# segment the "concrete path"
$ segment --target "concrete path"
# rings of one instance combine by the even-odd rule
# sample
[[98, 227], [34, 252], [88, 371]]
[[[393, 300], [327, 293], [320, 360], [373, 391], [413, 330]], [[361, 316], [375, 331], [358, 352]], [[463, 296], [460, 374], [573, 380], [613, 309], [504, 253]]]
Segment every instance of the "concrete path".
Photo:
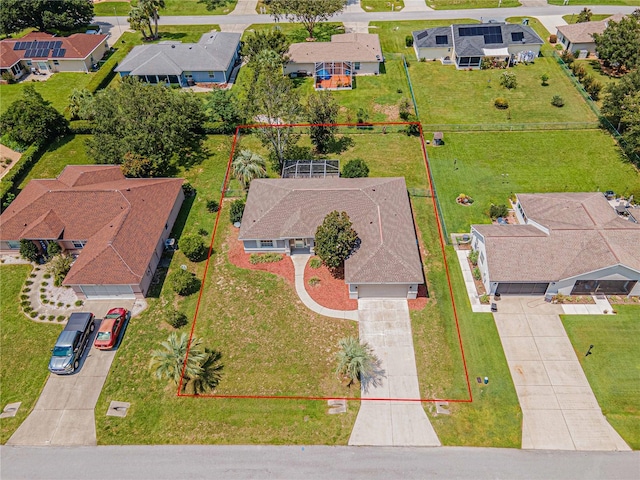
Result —
[[567, 23], [562, 17], [562, 15], [542, 15], [537, 17], [544, 27], [548, 30], [550, 34], [557, 34], [557, 27], [560, 26], [567, 25]]
[[470, 250], [462, 250], [456, 249], [456, 252], [461, 269], [467, 293], [473, 312], [480, 312], [491, 313], [491, 307], [492, 306], [480, 303], [480, 299], [475, 286], [475, 283], [471, 269], [467, 260], [470, 252]]
[[[359, 299], [359, 313], [360, 318], [359, 329], [360, 340], [368, 343], [381, 362], [381, 367], [384, 371], [384, 376], [380, 378], [378, 383], [361, 392], [362, 399], [393, 399], [418, 400], [420, 397], [408, 304], [406, 299]], [[348, 445], [403, 446], [440, 446], [440, 442], [426, 414], [421, 401], [397, 401], [363, 400]]]
[[425, 0], [404, 0], [404, 7], [401, 12], [424, 12], [433, 11], [433, 9], [427, 6]]
[[[116, 351], [99, 351], [93, 347], [93, 341], [99, 326], [96, 321], [96, 328], [89, 341], [79, 373], [71, 375], [55, 375], [51, 374], [33, 410], [8, 441], [6, 445], [17, 445], [46, 446], [51, 445], [64, 446], [97, 445], [94, 410]], [[98, 318], [102, 318], [111, 307], [122, 306], [131, 309], [133, 305], [133, 300], [125, 302], [101, 301], [87, 302], [86, 311], [92, 311]]]
[[256, 10], [258, 2], [258, 0], [238, 0], [237, 4], [233, 11], [228, 14], [231, 15], [246, 15], [257, 14]]
[[344, 25], [344, 29], [345, 33], [369, 33], [369, 22], [346, 22], [342, 25]]
[[570, 450], [630, 450], [625, 442], [611, 426], [603, 415], [558, 315], [563, 312], [561, 306], [547, 303], [540, 297], [503, 297], [498, 303], [498, 313], [494, 313], [495, 320], [523, 413], [522, 449]]
[[575, 315], [595, 315], [612, 314], [613, 308], [606, 297], [602, 298], [598, 298], [597, 296], [593, 296], [595, 304], [562, 304], [562, 309], [564, 314]]
[[358, 310], [347, 311], [337, 310], [326, 308], [315, 302], [307, 292], [304, 281], [304, 269], [311, 255], [295, 254], [290, 257], [293, 261], [295, 272], [295, 286], [297, 294], [303, 303], [311, 310], [321, 315], [340, 319], [353, 320], [358, 321]]

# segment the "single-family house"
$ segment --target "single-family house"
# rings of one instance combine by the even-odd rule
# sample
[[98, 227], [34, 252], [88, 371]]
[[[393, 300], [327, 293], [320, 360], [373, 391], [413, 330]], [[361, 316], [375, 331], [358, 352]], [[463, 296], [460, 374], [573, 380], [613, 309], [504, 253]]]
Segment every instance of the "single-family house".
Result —
[[62, 284], [71, 287], [80, 298], [130, 298], [143, 297], [147, 292], [183, 200], [182, 178], [125, 178], [119, 166], [92, 165], [88, 166], [66, 166], [58, 178], [31, 180], [22, 191], [0, 216], [0, 253], [18, 253], [21, 239], [32, 240], [43, 252], [51, 242], [57, 243], [64, 251], [77, 257]]
[[255, 179], [251, 183], [240, 229], [239, 237], [247, 253], [277, 252], [289, 255], [314, 252], [315, 233], [327, 214], [333, 211], [346, 211], [360, 240], [359, 247], [345, 260], [344, 279], [349, 287], [350, 298], [385, 297], [416, 298], [419, 285], [424, 284], [424, 279], [411, 208], [404, 178], [329, 178], [316, 178]]
[[240, 61], [240, 43], [241, 33], [213, 32], [203, 34], [198, 43], [182, 43], [178, 41], [165, 41], [155, 44], [136, 46], [115, 69], [122, 77], [131, 75], [151, 84], [174, 84], [184, 87], [202, 83], [211, 83], [224, 84], [229, 82], [234, 68]]
[[42, 32], [32, 32], [19, 39], [5, 39], [0, 41], [0, 74], [10, 71], [16, 79], [28, 73], [89, 72], [100, 59], [101, 60], [109, 48], [107, 41], [108, 35], [79, 33], [64, 37], [60, 37]]
[[557, 27], [557, 33], [558, 41], [563, 45], [564, 49], [572, 52], [585, 50], [584, 51], [595, 53], [596, 47], [593, 37], [593, 33], [602, 34], [610, 21], [618, 22], [626, 15], [622, 14], [616, 14], [608, 18], [600, 21], [585, 22], [560, 26]]
[[640, 225], [619, 216], [601, 192], [593, 193], [570, 193], [524, 194], [517, 195], [516, 214], [519, 224], [507, 225], [471, 225], [472, 245], [479, 253], [478, 265], [487, 291], [491, 293], [528, 295], [562, 294], [569, 295], [597, 294], [640, 295]]
[[330, 42], [313, 42], [295, 43], [290, 46], [287, 55], [287, 61], [284, 66], [284, 74], [294, 76], [313, 76], [316, 89], [338, 90], [353, 88], [353, 75], [376, 75], [380, 73], [380, 65], [384, 60], [378, 35], [374, 34], [350, 33], [332, 35]]
[[455, 64], [458, 69], [479, 68], [483, 58], [489, 57], [507, 61], [512, 59], [530, 61], [538, 56], [543, 41], [529, 25], [501, 23], [484, 23], [482, 24], [453, 24], [447, 27], [437, 27], [413, 32], [413, 46], [418, 60], [438, 60], [445, 64]]

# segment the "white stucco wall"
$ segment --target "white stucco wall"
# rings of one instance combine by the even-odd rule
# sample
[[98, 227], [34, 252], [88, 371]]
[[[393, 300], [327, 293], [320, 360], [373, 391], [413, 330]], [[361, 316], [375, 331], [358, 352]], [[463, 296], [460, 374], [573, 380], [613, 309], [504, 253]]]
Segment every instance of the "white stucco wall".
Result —
[[519, 44], [515, 44], [513, 45], [509, 45], [508, 50], [511, 55], [516, 54], [523, 51], [531, 51], [535, 53], [537, 57], [540, 51], [540, 45]]
[[440, 60], [449, 55], [453, 60], [453, 47], [437, 47], [435, 48], [419, 48], [415, 49], [417, 53], [417, 58], [419, 59], [424, 58], [428, 60]]

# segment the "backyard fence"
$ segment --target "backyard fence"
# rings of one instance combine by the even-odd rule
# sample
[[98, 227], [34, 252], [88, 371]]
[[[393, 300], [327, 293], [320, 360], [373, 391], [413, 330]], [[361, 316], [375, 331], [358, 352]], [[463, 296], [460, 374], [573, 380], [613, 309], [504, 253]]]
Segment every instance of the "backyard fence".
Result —
[[402, 55], [402, 60], [404, 69], [409, 87], [416, 116], [419, 121], [419, 112], [417, 104], [415, 97], [413, 88], [410, 76], [408, 70], [408, 66], [404, 55]]

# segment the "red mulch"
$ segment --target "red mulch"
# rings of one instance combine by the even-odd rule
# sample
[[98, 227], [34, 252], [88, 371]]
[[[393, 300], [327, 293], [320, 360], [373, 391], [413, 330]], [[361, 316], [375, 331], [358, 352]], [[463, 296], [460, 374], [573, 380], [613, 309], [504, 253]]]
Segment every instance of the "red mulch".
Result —
[[[316, 269], [310, 267], [308, 262], [305, 268], [304, 279], [305, 287], [310, 296], [319, 304], [327, 308], [339, 310], [357, 310], [358, 306], [357, 300], [349, 299], [348, 285], [342, 279], [334, 278], [329, 271], [324, 265]], [[320, 278], [320, 283], [314, 286], [309, 285], [308, 280], [313, 276]]]
[[275, 274], [283, 278], [292, 285], [295, 285], [295, 273], [293, 264], [290, 257], [285, 255], [282, 261], [270, 263], [251, 264], [249, 260], [250, 254], [244, 252], [243, 246], [242, 242], [238, 240], [239, 229], [232, 227], [228, 239], [229, 246], [228, 259], [234, 265], [240, 268], [265, 271]]

